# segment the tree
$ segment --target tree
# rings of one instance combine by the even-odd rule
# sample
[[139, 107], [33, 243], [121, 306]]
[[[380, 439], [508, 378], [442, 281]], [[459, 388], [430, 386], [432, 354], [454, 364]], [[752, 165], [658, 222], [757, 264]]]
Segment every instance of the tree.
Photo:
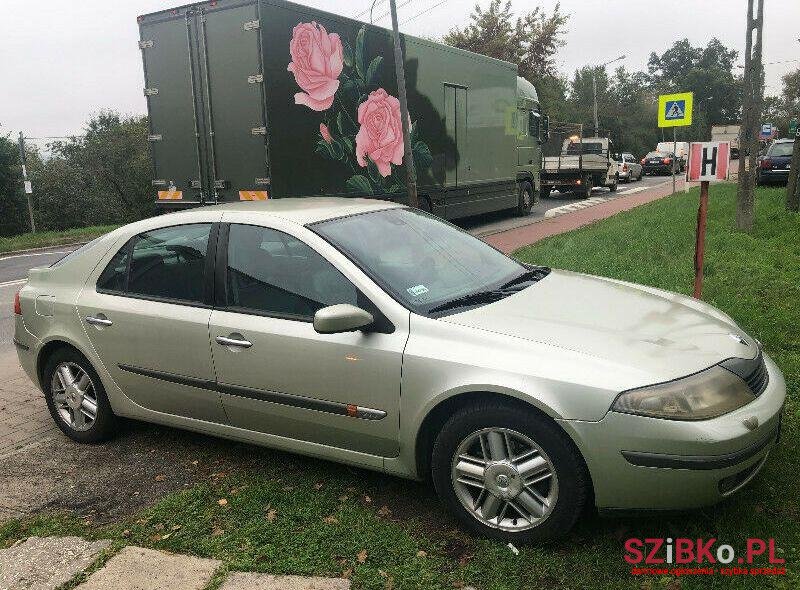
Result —
[[25, 216], [25, 199], [22, 189], [22, 181], [18, 147], [8, 136], [0, 136], [0, 236], [14, 235], [25, 232], [28, 228]]
[[444, 43], [463, 49], [518, 64], [519, 75], [533, 83], [541, 91], [540, 101], [548, 112], [561, 106], [558, 102], [564, 98], [565, 85], [556, 67], [555, 58], [558, 48], [564, 45], [563, 36], [569, 16], [562, 14], [558, 2], [550, 15], [537, 6], [531, 11], [514, 19], [510, 0], [491, 0], [487, 9], [481, 8], [480, 4], [476, 4], [471, 17], [471, 23], [463, 29], [453, 28], [443, 38]]
[[121, 117], [117, 112], [105, 111], [95, 116], [88, 122], [83, 136], [48, 144], [48, 158], [34, 152], [29, 155], [29, 165], [32, 179], [37, 188], [35, 213], [37, 221], [43, 228], [56, 230], [99, 224], [126, 223], [146, 217], [152, 212], [151, 163], [147, 138], [148, 130], [146, 117]]
[[693, 125], [689, 128], [679, 128], [686, 136], [699, 139], [709, 137], [711, 124], [737, 123], [741, 116], [741, 80], [733, 73], [739, 52], [728, 48], [716, 38], [712, 38], [705, 47], [693, 47], [687, 38], [675, 42], [672, 47], [662, 54], [651, 53], [648, 62], [649, 85], [659, 94], [674, 92], [693, 92], [695, 103], [693, 118]]

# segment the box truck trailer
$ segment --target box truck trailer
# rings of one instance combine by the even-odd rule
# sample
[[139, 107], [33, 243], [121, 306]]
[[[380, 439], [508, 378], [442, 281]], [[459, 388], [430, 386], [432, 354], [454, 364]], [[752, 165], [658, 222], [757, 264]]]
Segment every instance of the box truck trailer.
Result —
[[[406, 176], [392, 37], [389, 30], [282, 0], [211, 0], [138, 17], [152, 152], [154, 197], [160, 211], [233, 201], [312, 196], [360, 196], [407, 201]], [[412, 146], [421, 206], [442, 217], [453, 218], [512, 208], [525, 215], [538, 197], [541, 144], [547, 132], [534, 85], [517, 76], [516, 65], [407, 35], [402, 35]]]

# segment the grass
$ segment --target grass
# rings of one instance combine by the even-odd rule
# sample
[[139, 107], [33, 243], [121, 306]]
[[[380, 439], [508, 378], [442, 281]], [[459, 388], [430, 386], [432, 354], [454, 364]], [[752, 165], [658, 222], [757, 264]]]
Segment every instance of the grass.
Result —
[[[684, 513], [608, 519], [586, 516], [567, 539], [549, 547], [524, 546], [516, 556], [504, 544], [473, 538], [459, 531], [450, 519], [440, 516], [440, 504], [417, 484], [278, 453], [269, 454], [258, 472], [219, 475], [182, 492], [166, 496], [153, 507], [115, 523], [99, 526], [70, 515], [44, 515], [0, 524], [0, 547], [30, 534], [73, 534], [222, 559], [226, 569], [301, 574], [350, 575], [355, 589], [413, 588], [441, 590], [473, 585], [483, 590], [515, 590], [521, 588], [668, 590], [711, 588], [800, 588], [800, 461], [798, 453], [800, 358], [800, 218], [783, 211], [781, 190], [759, 189], [757, 199], [757, 223], [752, 235], [733, 231], [734, 187], [716, 185], [711, 191], [704, 298], [731, 315], [751, 334], [760, 339], [786, 375], [789, 391], [784, 437], [763, 471], [743, 492], [713, 508]], [[697, 190], [661, 200], [576, 231], [522, 249], [516, 255], [527, 261], [644, 283], [684, 293], [691, 292]], [[735, 547], [741, 555], [747, 537], [775, 538], [780, 557], [786, 559], [787, 577], [634, 577], [622, 558], [624, 539], [660, 537], [716, 538]], [[396, 490], [396, 502], [388, 501], [389, 513], [375, 497], [388, 487]]]
[[77, 228], [61, 231], [49, 231], [33, 233], [28, 233], [7, 237], [0, 237], [0, 253], [44, 247], [86, 242], [115, 229], [120, 226], [114, 225], [106, 226], [93, 226], [81, 228]]

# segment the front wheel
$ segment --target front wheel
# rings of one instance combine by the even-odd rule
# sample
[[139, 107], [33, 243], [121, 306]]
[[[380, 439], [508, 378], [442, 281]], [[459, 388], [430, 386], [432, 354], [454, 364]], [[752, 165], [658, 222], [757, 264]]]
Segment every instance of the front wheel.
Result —
[[557, 425], [533, 412], [527, 412], [502, 404], [487, 402], [466, 407], [455, 413], [442, 428], [434, 444], [432, 460], [432, 476], [437, 493], [466, 529], [483, 536], [513, 542], [549, 541], [564, 535], [572, 528], [582, 511], [587, 498], [588, 478], [584, 464], [576, 448]]

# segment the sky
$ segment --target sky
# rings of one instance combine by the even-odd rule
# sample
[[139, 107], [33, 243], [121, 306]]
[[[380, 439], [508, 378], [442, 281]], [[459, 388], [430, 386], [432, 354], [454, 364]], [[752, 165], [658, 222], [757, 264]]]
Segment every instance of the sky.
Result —
[[[0, 0], [4, 8], [0, 22], [0, 134], [16, 136], [21, 129], [28, 138], [79, 134], [88, 118], [99, 110], [109, 108], [128, 114], [146, 113], [136, 16], [186, 3], [179, 0]], [[568, 75], [582, 65], [605, 62], [625, 53], [624, 66], [631, 70], [645, 69], [650, 51], [662, 53], [677, 39], [687, 37], [694, 46], [704, 45], [715, 35], [727, 46], [744, 52], [746, 0], [679, 0], [644, 2], [629, 0], [561, 0], [562, 11], [570, 15], [565, 43], [557, 55], [558, 68]], [[800, 0], [765, 0], [764, 56], [768, 94], [779, 94], [781, 75], [800, 66], [800, 34], [796, 25], [800, 20]], [[464, 26], [476, 0], [397, 0], [401, 31], [438, 39], [454, 26]], [[299, 3], [352, 17], [369, 8], [370, 0], [299, 0]], [[549, 13], [556, 0], [511, 0], [517, 15], [539, 4]], [[388, 0], [376, 0], [375, 17], [383, 15], [388, 11]], [[388, 15], [376, 22], [390, 27]], [[477, 0], [485, 7], [490, 0]]]

